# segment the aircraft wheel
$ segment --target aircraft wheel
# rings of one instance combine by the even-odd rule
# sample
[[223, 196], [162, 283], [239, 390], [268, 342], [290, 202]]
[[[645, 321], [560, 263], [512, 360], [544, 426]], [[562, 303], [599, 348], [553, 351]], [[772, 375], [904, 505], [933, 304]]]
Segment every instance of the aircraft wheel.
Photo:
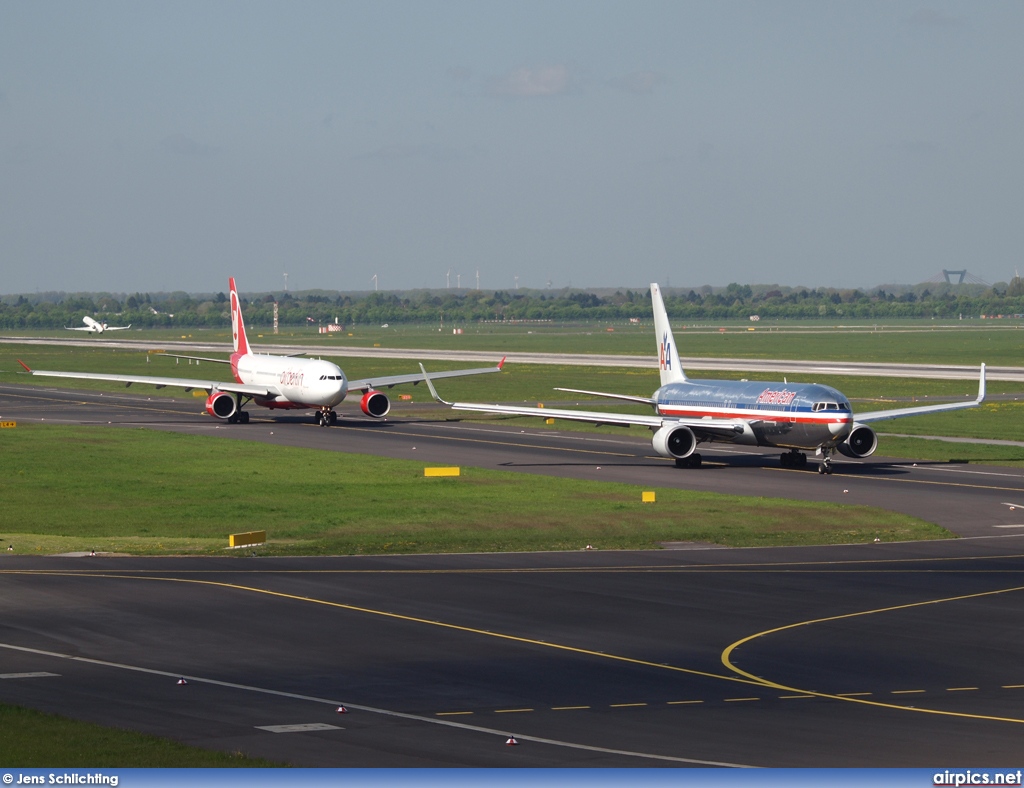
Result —
[[244, 424], [248, 424], [250, 419], [249, 417], [249, 413], [244, 411], [239, 414], [239, 418], [240, 422]]
[[332, 410], [328, 413], [329, 425], [331, 426], [335, 426], [337, 422], [338, 417], [336, 412]]
[[792, 465], [790, 453], [787, 452], [780, 455], [780, 465], [784, 468], [788, 468]]
[[702, 459], [701, 454], [697, 453], [693, 453], [689, 458], [689, 467], [694, 468], [700, 468], [702, 464]]
[[233, 424], [238, 423], [239, 418], [237, 414], [234, 414], [230, 416], [227, 420], [229, 424]]
[[798, 454], [799, 459], [797, 465], [798, 467], [802, 468], [806, 467], [807, 463], [807, 455], [803, 453]]
[[824, 463], [820, 463], [818, 467], [818, 471], [819, 475], [823, 475], [827, 473], [828, 471]]

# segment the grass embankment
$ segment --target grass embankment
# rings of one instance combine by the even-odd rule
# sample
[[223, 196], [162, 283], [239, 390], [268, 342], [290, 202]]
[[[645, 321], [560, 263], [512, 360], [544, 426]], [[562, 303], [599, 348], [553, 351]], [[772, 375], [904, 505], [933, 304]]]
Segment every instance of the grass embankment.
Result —
[[0, 766], [23, 768], [57, 768], [78, 767], [101, 768], [126, 768], [265, 767], [282, 765], [260, 759], [249, 758], [239, 753], [230, 754], [187, 746], [174, 741], [138, 733], [81, 722], [16, 706], [0, 704]]
[[16, 553], [46, 554], [90, 550], [144, 554], [213, 554], [222, 551], [230, 533], [267, 529], [270, 541], [260, 554], [365, 554], [583, 549], [646, 549], [667, 541], [696, 541], [738, 546], [812, 544], [923, 539], [950, 536], [943, 529], [915, 518], [873, 508], [659, 489], [657, 504], [641, 504], [641, 486], [590, 482], [468, 468], [460, 478], [423, 478], [423, 463], [137, 430], [26, 426], [1, 432], [0, 541], [13, 545]]

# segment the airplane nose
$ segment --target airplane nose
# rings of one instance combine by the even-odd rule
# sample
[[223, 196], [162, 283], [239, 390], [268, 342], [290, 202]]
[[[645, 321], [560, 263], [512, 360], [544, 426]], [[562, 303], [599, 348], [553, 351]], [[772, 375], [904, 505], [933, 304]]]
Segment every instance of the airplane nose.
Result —
[[852, 427], [852, 420], [848, 419], [837, 419], [828, 425], [830, 433], [837, 438], [848, 435]]

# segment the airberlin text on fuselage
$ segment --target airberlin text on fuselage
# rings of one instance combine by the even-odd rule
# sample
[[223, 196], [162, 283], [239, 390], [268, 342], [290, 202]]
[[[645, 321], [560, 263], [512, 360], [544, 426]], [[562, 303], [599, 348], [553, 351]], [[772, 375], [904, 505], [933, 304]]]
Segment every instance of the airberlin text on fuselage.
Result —
[[304, 372], [297, 372], [293, 370], [285, 370], [280, 373], [279, 382], [283, 385], [301, 387], [303, 384]]

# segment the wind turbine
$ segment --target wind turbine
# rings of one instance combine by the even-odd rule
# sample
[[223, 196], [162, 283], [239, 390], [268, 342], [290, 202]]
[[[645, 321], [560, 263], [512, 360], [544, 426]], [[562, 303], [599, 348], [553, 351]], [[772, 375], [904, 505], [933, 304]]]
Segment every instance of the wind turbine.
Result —
[[374, 287], [375, 293], [378, 289], [378, 276], [379, 275], [375, 274], [371, 277], [370, 281], [374, 283]]
[[479, 268], [477, 268], [476, 271], [476, 290], [480, 290], [480, 275]]
[[446, 273], [446, 289], [450, 289], [450, 277], [452, 270], [451, 266]]

